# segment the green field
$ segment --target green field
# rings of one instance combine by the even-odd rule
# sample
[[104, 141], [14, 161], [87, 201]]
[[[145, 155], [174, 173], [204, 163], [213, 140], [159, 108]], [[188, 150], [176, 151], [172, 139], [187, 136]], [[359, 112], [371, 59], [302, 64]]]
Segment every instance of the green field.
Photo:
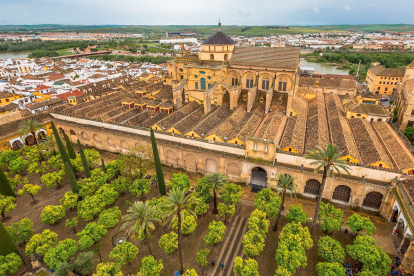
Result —
[[[67, 31], [86, 32], [102, 32], [107, 33], [111, 32], [122, 33], [141, 33], [152, 36], [164, 36], [166, 31], [174, 31], [181, 30], [192, 31], [198, 35], [205, 36], [213, 34], [218, 29], [218, 25], [158, 25], [154, 26], [138, 25], [60, 25], [47, 24], [43, 25], [0, 25], [0, 32], [4, 31], [25, 32], [63, 32]], [[269, 29], [269, 26], [238, 26], [232, 25], [226, 26], [222, 26], [223, 31], [230, 35], [259, 36], [267, 36], [281, 34], [297, 34], [313, 32], [322, 32], [327, 30], [332, 31], [379, 31], [402, 32], [414, 32], [414, 25], [402, 24], [395, 24], [391, 25], [383, 24], [371, 24], [369, 25], [329, 25], [307, 26], [289, 26], [289, 29]], [[250, 29], [243, 31], [244, 27], [250, 27]]]

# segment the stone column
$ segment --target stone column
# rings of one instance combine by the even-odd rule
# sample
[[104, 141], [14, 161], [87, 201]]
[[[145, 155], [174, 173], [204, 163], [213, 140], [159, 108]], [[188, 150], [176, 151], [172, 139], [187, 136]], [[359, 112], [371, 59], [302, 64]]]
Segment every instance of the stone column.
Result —
[[405, 273], [410, 273], [410, 274], [414, 273], [414, 246], [413, 242], [411, 242], [406, 253], [405, 252], [404, 257], [401, 264], [401, 269], [403, 269]]
[[397, 219], [397, 222], [394, 228], [393, 229], [393, 234], [395, 234], [399, 227], [399, 223], [400, 223]]
[[[401, 254], [401, 251], [403, 247], [405, 242], [406, 242], [407, 236], [408, 235], [404, 235], [400, 245], [397, 251]], [[408, 237], [409, 239], [409, 236]]]

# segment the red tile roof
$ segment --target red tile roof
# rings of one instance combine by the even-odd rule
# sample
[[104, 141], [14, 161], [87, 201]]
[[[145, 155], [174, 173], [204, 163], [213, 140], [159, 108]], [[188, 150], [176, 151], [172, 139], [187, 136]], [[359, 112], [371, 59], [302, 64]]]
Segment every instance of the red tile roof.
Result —
[[41, 85], [38, 87], [34, 89], [37, 91], [39, 91], [51, 88], [51, 87], [45, 85]]
[[85, 93], [84, 93], [79, 90], [73, 90], [73, 91], [57, 95], [55, 96], [59, 98], [60, 98], [65, 101], [67, 101], [68, 97], [70, 96], [79, 97], [85, 95]]
[[65, 76], [63, 74], [59, 73], [50, 73], [49, 78], [48, 76], [49, 80], [53, 81], [58, 80], [65, 78]]

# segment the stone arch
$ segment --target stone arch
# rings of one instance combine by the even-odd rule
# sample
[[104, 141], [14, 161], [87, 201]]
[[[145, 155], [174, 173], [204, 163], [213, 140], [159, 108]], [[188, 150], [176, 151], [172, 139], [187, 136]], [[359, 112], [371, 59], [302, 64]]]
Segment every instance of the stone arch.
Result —
[[244, 89], [248, 89], [252, 88], [255, 82], [255, 80], [256, 76], [254, 72], [250, 71], [248, 71], [244, 73], [242, 77], [242, 88]]
[[129, 147], [128, 143], [124, 140], [121, 140], [121, 148], [122, 152], [126, 152], [129, 151]]
[[71, 129], [70, 132], [70, 140], [75, 143], [77, 142], [77, 136], [74, 130]]
[[206, 159], [206, 162], [205, 171], [207, 174], [210, 173], [214, 172], [218, 172], [218, 168], [217, 161], [213, 159]]
[[107, 139], [108, 149], [117, 150], [116, 145], [114, 141], [111, 137], [108, 137]]
[[[285, 92], [289, 91], [292, 89], [292, 85], [293, 81], [292, 80], [288, 75], [284, 74], [280, 75], [275, 79], [275, 89], [276, 91]], [[280, 86], [280, 82], [286, 82], [286, 88], [284, 91], [283, 87], [284, 89], [283, 84], [281, 88]], [[282, 90], [279, 89], [282, 88]]]
[[95, 147], [100, 148], [102, 149], [103, 147], [103, 143], [100, 136], [97, 134], [96, 133], [93, 137], [95, 145]]
[[185, 169], [191, 171], [197, 171], [197, 165], [196, 158], [192, 155], [191, 154], [187, 154], [185, 157]]
[[15, 140], [11, 143], [11, 145], [13, 150], [17, 150], [23, 148], [24, 145], [23, 144], [21, 140], [19, 139]]
[[263, 73], [259, 75], [258, 84], [258, 89], [261, 90], [269, 90], [271, 88], [272, 84], [272, 76], [270, 74], [266, 73]]
[[236, 179], [240, 178], [240, 169], [238, 165], [233, 163], [231, 163], [227, 165], [227, 175], [231, 178], [236, 178]]
[[35, 144], [35, 140], [33, 135], [29, 134], [31, 135], [27, 135], [24, 139], [25, 143], [25, 145], [30, 146]]
[[320, 191], [321, 184], [318, 180], [314, 179], [309, 179], [308, 181], [307, 179], [304, 190], [304, 194], [308, 194], [314, 196], [318, 196]]
[[345, 185], [338, 185], [335, 189], [333, 194], [332, 196], [332, 200], [334, 200], [348, 204], [351, 196], [351, 188]]
[[59, 133], [59, 134], [64, 141], [65, 139], [65, 131], [60, 127], [58, 131]]
[[262, 168], [258, 166], [256, 166], [251, 169], [251, 171], [250, 184], [263, 186], [267, 186], [268, 175], [265, 169]]
[[178, 166], [178, 160], [177, 156], [174, 151], [170, 150], [169, 149], [166, 153], [166, 163], [172, 167], [174, 166]]
[[375, 191], [370, 191], [365, 197], [362, 206], [368, 208], [372, 208], [378, 210], [379, 210], [382, 204], [382, 201], [384, 197], [382, 193]]
[[230, 104], [230, 95], [229, 91], [225, 88], [223, 88], [222, 91], [222, 95], [221, 104], [227, 103], [225, 104]]
[[[240, 80], [240, 76], [238, 72], [234, 70], [232, 70], [228, 72], [227, 77], [227, 84], [231, 86], [235, 85], [239, 85], [238, 84]], [[237, 80], [237, 84], [234, 84], [233, 78]]]
[[84, 145], [86, 145], [90, 144], [89, 135], [85, 132], [81, 132], [81, 137]]
[[38, 131], [37, 134], [37, 140], [40, 141], [46, 139], [47, 135], [47, 132], [44, 130], [42, 129]]

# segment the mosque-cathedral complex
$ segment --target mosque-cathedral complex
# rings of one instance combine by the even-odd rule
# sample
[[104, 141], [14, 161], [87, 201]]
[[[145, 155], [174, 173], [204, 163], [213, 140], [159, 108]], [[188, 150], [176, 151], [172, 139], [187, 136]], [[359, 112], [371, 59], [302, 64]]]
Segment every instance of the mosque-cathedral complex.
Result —
[[178, 56], [168, 63], [168, 73], [163, 80], [148, 82], [140, 78], [125, 76], [79, 87], [86, 95], [66, 104], [55, 107], [48, 115], [36, 115], [42, 123], [54, 120], [61, 133], [66, 133], [74, 143], [78, 138], [83, 144], [115, 152], [124, 152], [138, 144], [149, 144], [149, 127], [154, 130], [158, 143], [161, 160], [165, 165], [203, 173], [218, 172], [225, 174], [231, 181], [267, 186], [276, 175], [284, 173], [294, 176], [303, 196], [314, 197], [318, 194], [322, 176], [321, 172], [315, 173], [313, 168], [303, 156], [307, 150], [330, 143], [338, 145], [342, 152], [342, 158], [348, 161], [352, 167], [351, 174], [330, 175], [323, 193], [324, 197], [336, 203], [376, 211], [387, 220], [397, 222], [397, 227], [404, 225], [404, 236], [414, 230], [410, 216], [401, 209], [412, 209], [412, 203], [405, 199], [413, 195], [408, 174], [412, 174], [414, 167], [414, 157], [410, 150], [388, 122], [391, 118], [390, 112], [383, 108], [373, 94], [359, 91], [354, 78], [331, 76], [314, 77], [300, 76], [299, 67], [300, 52], [299, 48], [238, 47], [232, 39], [220, 30], [202, 44], [202, 50], [195, 54], [182, 48]]

